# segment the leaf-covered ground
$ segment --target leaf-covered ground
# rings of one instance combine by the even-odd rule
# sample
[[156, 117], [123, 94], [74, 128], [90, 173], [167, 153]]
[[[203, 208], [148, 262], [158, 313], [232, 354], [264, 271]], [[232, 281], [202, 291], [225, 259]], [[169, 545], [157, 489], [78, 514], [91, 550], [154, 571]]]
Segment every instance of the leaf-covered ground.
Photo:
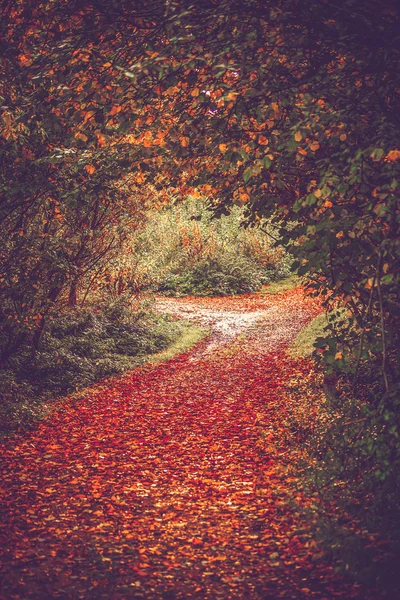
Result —
[[214, 333], [194, 349], [169, 362], [142, 368], [93, 388], [79, 399], [74, 398], [33, 432], [9, 439], [3, 447], [2, 474], [3, 499], [2, 590], [3, 599], [89, 599], [98, 600], [147, 599], [230, 599], [245, 600], [370, 598], [367, 592], [341, 579], [324, 561], [302, 509], [313, 501], [294, 486], [291, 464], [296, 452], [285, 430], [288, 396], [283, 390], [286, 384], [307, 377], [311, 365], [305, 360], [290, 358], [284, 350], [297, 333], [318, 311], [318, 305], [304, 298], [300, 289], [276, 296], [219, 299], [159, 300], [159, 309], [192, 318], [212, 326]]

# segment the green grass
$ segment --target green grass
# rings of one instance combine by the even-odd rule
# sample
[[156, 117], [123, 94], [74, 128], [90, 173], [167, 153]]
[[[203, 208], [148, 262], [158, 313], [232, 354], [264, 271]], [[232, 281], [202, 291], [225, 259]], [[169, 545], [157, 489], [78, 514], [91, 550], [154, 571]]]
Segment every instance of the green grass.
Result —
[[282, 294], [293, 289], [302, 285], [304, 280], [298, 276], [293, 274], [280, 280], [263, 287], [261, 294], [264, 295], [277, 295]]
[[179, 322], [182, 326], [181, 335], [168, 347], [162, 351], [154, 355], [148, 356], [145, 361], [146, 362], [156, 363], [170, 360], [176, 356], [182, 354], [204, 339], [210, 333], [210, 329], [196, 326], [188, 321], [182, 321]]
[[327, 333], [323, 330], [329, 323], [333, 324], [343, 318], [346, 312], [346, 309], [340, 309], [336, 314], [335, 318], [333, 318], [332, 313], [327, 313], [325, 312], [318, 315], [303, 329], [299, 332], [296, 338], [289, 348], [289, 355], [296, 357], [306, 357], [311, 356], [315, 348], [314, 344], [317, 338], [324, 337]]
[[304, 329], [299, 332], [296, 338], [289, 348], [289, 354], [294, 357], [309, 357], [313, 353], [315, 340], [324, 335], [324, 328], [328, 323], [327, 316], [325, 312], [315, 317]]

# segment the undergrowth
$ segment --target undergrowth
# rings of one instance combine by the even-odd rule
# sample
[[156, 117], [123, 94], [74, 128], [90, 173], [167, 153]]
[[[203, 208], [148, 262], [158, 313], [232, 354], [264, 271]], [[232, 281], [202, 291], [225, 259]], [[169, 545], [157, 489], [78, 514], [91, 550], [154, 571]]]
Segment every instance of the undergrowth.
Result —
[[103, 304], [90, 308], [76, 308], [58, 316], [49, 322], [41, 341], [39, 352], [34, 352], [30, 345], [25, 345], [0, 372], [0, 414], [1, 430], [6, 431], [29, 426], [48, 413], [53, 398], [79, 390], [99, 380], [132, 368], [173, 345], [190, 329], [190, 342], [199, 340], [199, 332], [186, 323], [175, 321], [165, 315], [159, 315], [144, 307], [134, 312], [124, 300], [119, 299], [108, 304]]
[[281, 248], [277, 247], [272, 239], [257, 227], [243, 227], [244, 213], [240, 207], [233, 207], [229, 215], [224, 215], [216, 220], [205, 199], [189, 198], [186, 202], [166, 207], [162, 212], [158, 211], [138, 236], [135, 254], [137, 279], [144, 288], [151, 289], [167, 295], [180, 296], [190, 295], [205, 296], [217, 296], [232, 295], [257, 291], [264, 285], [288, 275], [290, 268], [290, 258]]
[[[308, 488], [308, 493], [318, 498], [310, 518], [314, 525], [316, 537], [336, 569], [362, 584], [375, 587], [378, 598], [394, 600], [400, 597], [400, 583], [397, 573], [400, 556], [400, 387], [395, 384], [386, 394], [383, 388], [380, 362], [361, 361], [357, 366], [355, 355], [344, 372], [338, 369], [334, 377], [325, 375], [310, 363], [310, 379], [296, 382], [295, 390], [286, 385], [288, 396], [297, 400], [290, 404], [290, 413], [287, 425], [288, 431], [293, 433], [297, 444], [305, 450], [305, 458], [301, 468], [309, 475], [302, 483]], [[298, 336], [290, 351], [292, 356], [310, 356], [312, 347], [319, 347], [322, 336], [327, 334], [329, 320], [336, 327], [345, 316], [343, 311], [327, 316], [323, 314], [316, 318]], [[395, 364], [396, 356], [389, 356], [391, 363]]]
[[311, 454], [315, 460], [312, 485], [322, 499], [318, 516], [315, 524], [316, 532], [329, 557], [339, 569], [362, 583], [376, 586], [379, 598], [400, 598], [400, 584], [397, 574], [397, 567], [400, 557], [400, 448], [398, 436], [399, 419], [386, 409], [389, 403], [398, 404], [399, 389], [393, 391], [391, 399], [386, 398], [386, 407], [375, 405], [371, 401], [371, 390], [379, 385], [379, 369], [362, 371], [362, 382], [355, 391], [348, 373], [339, 377], [335, 387], [335, 393], [327, 393], [325, 405], [321, 407], [321, 418], [326, 418], [325, 426], [315, 430], [309, 441]]

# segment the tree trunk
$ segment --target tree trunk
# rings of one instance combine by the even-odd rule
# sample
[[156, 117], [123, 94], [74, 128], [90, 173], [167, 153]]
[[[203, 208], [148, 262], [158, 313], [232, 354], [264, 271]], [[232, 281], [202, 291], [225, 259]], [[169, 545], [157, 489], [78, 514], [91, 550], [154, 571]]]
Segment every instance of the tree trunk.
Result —
[[39, 350], [39, 346], [41, 337], [46, 323], [46, 319], [44, 315], [43, 314], [40, 318], [39, 323], [36, 329], [33, 334], [32, 341], [32, 345], [36, 352]]
[[[41, 315], [38, 325], [32, 336], [32, 345], [35, 351], [38, 351], [41, 337], [46, 323], [46, 318], [48, 313], [47, 309], [46, 313]], [[59, 288], [54, 288], [49, 292], [48, 299], [53, 304], [61, 292], [62, 287], [57, 287]]]
[[71, 308], [76, 306], [77, 304], [77, 292], [78, 280], [76, 279], [72, 281], [69, 292], [68, 301], [68, 306]]

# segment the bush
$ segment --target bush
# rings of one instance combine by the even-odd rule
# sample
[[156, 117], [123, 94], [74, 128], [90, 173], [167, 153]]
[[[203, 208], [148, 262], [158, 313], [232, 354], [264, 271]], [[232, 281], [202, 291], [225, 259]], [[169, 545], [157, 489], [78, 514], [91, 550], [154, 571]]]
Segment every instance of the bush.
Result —
[[215, 219], [206, 200], [189, 198], [187, 202], [165, 208], [162, 212], [157, 212], [137, 238], [137, 249], [135, 256], [139, 258], [135, 265], [137, 271], [136, 280], [140, 279], [143, 286], [170, 295], [192, 295], [209, 296], [238, 294], [256, 291], [264, 284], [274, 281], [288, 274], [290, 269], [289, 259], [280, 248], [275, 247], [270, 238], [257, 227], [247, 228], [243, 227], [244, 213], [242, 209], [236, 206], [232, 208], [231, 213]]
[[227, 255], [214, 258], [209, 258], [197, 263], [191, 267], [187, 267], [185, 271], [177, 273], [172, 273], [159, 282], [158, 290], [165, 293], [176, 295], [219, 296], [245, 293], [257, 290], [267, 279], [259, 268], [252, 262], [244, 257], [234, 258]]
[[400, 586], [397, 575], [400, 552], [400, 388], [399, 384], [377, 402], [377, 391], [381, 385], [380, 365], [363, 365], [360, 375], [361, 383], [353, 390], [353, 375], [348, 373], [340, 374], [332, 391], [327, 389], [326, 402], [319, 407], [318, 425], [308, 440], [308, 444], [314, 465], [312, 486], [320, 499], [319, 513], [315, 523], [316, 534], [324, 546], [327, 555], [338, 568], [358, 581], [370, 586], [375, 585], [381, 598], [399, 598]]

